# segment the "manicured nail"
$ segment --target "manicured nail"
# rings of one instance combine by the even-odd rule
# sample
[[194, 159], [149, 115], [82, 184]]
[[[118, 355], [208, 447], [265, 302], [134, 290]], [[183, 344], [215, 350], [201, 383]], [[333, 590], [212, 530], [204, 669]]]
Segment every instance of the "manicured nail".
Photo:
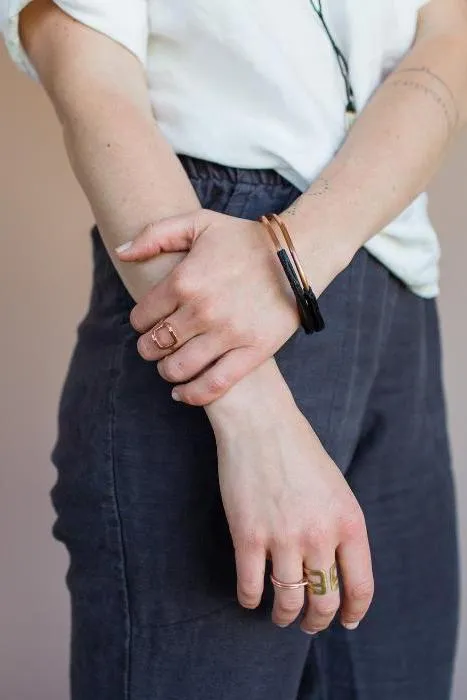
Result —
[[180, 395], [177, 389], [173, 389], [171, 394], [174, 401], [180, 401]]
[[117, 247], [115, 249], [116, 252], [119, 253], [125, 252], [127, 250], [133, 245], [133, 241], [129, 241], [125, 243], [124, 243]]
[[315, 635], [319, 632], [317, 631], [313, 631], [302, 628], [301, 628], [304, 633], [308, 635]]
[[359, 622], [355, 622], [353, 623], [342, 623], [345, 628], [352, 631], [353, 630], [354, 630], [358, 627], [360, 623]]

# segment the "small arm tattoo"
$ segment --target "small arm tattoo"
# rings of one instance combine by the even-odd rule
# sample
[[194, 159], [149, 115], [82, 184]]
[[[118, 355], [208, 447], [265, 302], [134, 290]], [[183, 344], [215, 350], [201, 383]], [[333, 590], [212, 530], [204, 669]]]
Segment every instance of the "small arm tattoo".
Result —
[[452, 90], [449, 86], [441, 77], [436, 74], [429, 68], [424, 66], [417, 68], [407, 68], [396, 71], [399, 73], [416, 72], [423, 73], [428, 75], [440, 83], [446, 90], [449, 94], [451, 98], [453, 105], [457, 110], [456, 104], [456, 100], [454, 94]]
[[[458, 122], [459, 116], [455, 98], [453, 93], [449, 86], [438, 76], [425, 66], [418, 68], [409, 68], [396, 71], [388, 80], [388, 84], [392, 86], [406, 87], [411, 89], [420, 91], [435, 102], [439, 106], [443, 113], [449, 129], [450, 130], [454, 129]], [[442, 85], [448, 96], [451, 104], [451, 109], [447, 102], [439, 92], [434, 87], [418, 81], [414, 78], [397, 78], [403, 73], [422, 73], [436, 81], [438, 84]]]
[[306, 197], [320, 197], [326, 194], [329, 190], [329, 181], [325, 178], [320, 177], [313, 183], [310, 189], [302, 193], [287, 209], [287, 210], [283, 212], [283, 215], [295, 216], [298, 210], [301, 201]]

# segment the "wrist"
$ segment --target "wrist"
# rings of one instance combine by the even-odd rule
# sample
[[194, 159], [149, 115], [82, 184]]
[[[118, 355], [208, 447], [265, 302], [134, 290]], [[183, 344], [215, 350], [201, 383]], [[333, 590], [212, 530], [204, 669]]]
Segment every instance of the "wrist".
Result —
[[279, 421], [283, 420], [284, 411], [292, 407], [296, 410], [295, 403], [289, 388], [282, 376], [275, 361], [271, 358], [258, 367], [236, 384], [223, 396], [205, 407], [207, 415], [216, 434], [235, 434], [242, 430], [242, 426], [258, 426], [275, 420]]
[[261, 244], [266, 252], [265, 263], [272, 272], [277, 283], [276, 287], [278, 291], [277, 303], [280, 304], [285, 301], [289, 311], [290, 335], [300, 327], [300, 318], [297, 307], [296, 299], [285, 274], [277, 254], [277, 249], [275, 244], [268, 232], [267, 228], [262, 221], [255, 221], [254, 224], [261, 240]]
[[333, 279], [347, 267], [362, 244], [358, 234], [353, 235], [349, 227], [333, 217], [328, 211], [324, 212], [319, 210], [318, 206], [312, 207], [302, 196], [298, 201], [281, 214], [287, 225], [312, 288], [316, 296], [320, 296]]

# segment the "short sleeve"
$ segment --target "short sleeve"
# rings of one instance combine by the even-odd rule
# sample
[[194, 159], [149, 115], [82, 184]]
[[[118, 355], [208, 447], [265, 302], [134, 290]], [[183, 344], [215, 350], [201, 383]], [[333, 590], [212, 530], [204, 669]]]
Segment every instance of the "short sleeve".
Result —
[[[147, 0], [54, 0], [55, 4], [64, 12], [76, 20], [120, 43], [138, 58], [145, 67], [146, 63], [148, 36], [148, 19]], [[14, 62], [34, 79], [38, 80], [37, 74], [21, 44], [19, 33], [19, 13], [33, 0], [0, 0], [0, 30], [4, 37], [7, 49]]]

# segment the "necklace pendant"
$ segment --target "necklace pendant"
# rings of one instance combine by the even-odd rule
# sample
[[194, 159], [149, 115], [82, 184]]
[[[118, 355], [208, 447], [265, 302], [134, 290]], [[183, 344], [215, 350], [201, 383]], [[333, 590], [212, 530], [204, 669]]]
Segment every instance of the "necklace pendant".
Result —
[[347, 132], [351, 128], [357, 117], [357, 112], [354, 110], [346, 110], [345, 117], [345, 121]]

